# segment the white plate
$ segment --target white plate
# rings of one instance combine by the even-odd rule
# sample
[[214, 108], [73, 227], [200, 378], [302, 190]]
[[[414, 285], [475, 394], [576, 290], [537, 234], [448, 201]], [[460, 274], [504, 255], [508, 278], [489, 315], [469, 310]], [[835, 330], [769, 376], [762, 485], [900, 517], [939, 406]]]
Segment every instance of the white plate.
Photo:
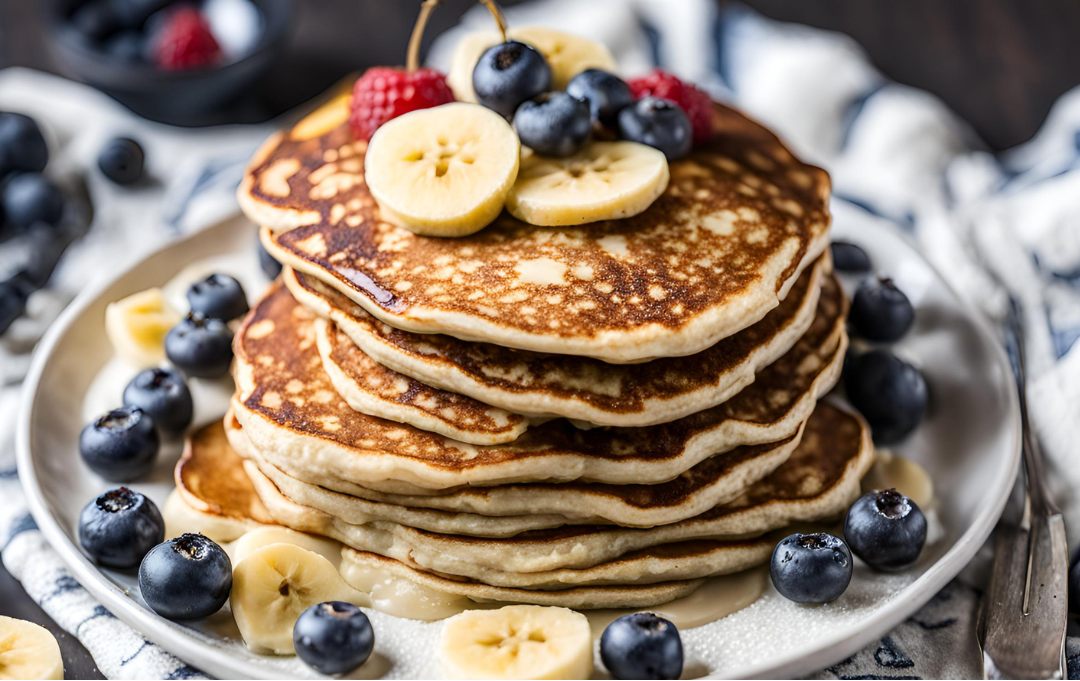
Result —
[[[1002, 509], [1019, 463], [1019, 412], [1007, 359], [985, 323], [965, 307], [901, 234], [879, 224], [838, 220], [833, 234], [866, 247], [879, 271], [889, 272], [917, 307], [916, 327], [897, 347], [898, 353], [920, 365], [930, 384], [932, 404], [927, 421], [897, 450], [930, 470], [938, 492], [938, 509], [945, 535], [928, 549], [916, 567], [898, 575], [878, 575], [859, 565], [846, 596], [830, 606], [808, 608], [787, 602], [770, 589], [756, 605], [713, 624], [684, 632], [689, 673], [737, 677], [800, 676], [839, 661], [879, 638], [925, 603], [967, 564], [991, 531]], [[111, 486], [88, 471], [78, 457], [77, 439], [82, 426], [81, 405], [89, 383], [112, 354], [103, 329], [104, 308], [109, 302], [151, 286], [159, 286], [191, 262], [213, 256], [232, 256], [240, 270], [252, 270], [255, 256], [253, 226], [237, 218], [190, 237], [152, 255], [109, 282], [86, 291], [69, 307], [41, 342], [27, 382], [17, 442], [20, 476], [37, 523], [78, 581], [116, 615], [162, 647], [210, 674], [227, 678], [294, 678], [314, 675], [296, 659], [259, 656], [245, 649], [227, 612], [193, 625], [175, 625], [145, 608], [133, 574], [99, 569], [80, 552], [76, 538], [77, 517], [85, 503]], [[407, 677], [438, 673], [429, 656], [440, 625], [413, 622], [375, 613], [376, 657], [357, 674]], [[170, 470], [176, 453], [169, 453], [149, 480], [134, 485], [161, 505], [172, 486]]]

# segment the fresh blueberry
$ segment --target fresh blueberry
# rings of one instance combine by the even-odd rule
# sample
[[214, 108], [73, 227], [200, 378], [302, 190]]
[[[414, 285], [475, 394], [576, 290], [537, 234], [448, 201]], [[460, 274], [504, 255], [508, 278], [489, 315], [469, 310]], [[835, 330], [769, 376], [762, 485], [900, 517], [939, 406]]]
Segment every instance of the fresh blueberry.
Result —
[[591, 121], [588, 107], [584, 101], [562, 92], [548, 92], [521, 104], [514, 115], [513, 125], [523, 145], [531, 148], [539, 155], [561, 157], [570, 156], [580, 149], [591, 133]]
[[0, 114], [0, 179], [11, 172], [24, 172], [39, 173], [44, 170], [48, 160], [48, 149], [43, 134], [34, 120], [26, 115], [8, 112]]
[[876, 570], [887, 571], [901, 570], [915, 563], [925, 543], [927, 531], [927, 524], [924, 514], [913, 501], [893, 489], [867, 493], [859, 498], [849, 509], [845, 520], [844, 531], [845, 538], [853, 553]]
[[11, 278], [0, 283], [0, 337], [4, 334], [13, 322], [25, 312], [27, 300], [35, 288], [27, 278], [19, 273]]
[[911, 433], [920, 423], [926, 411], [929, 395], [927, 383], [917, 368], [884, 350], [873, 350], [851, 358], [844, 379], [848, 399], [865, 418], [871, 427], [875, 441], [881, 444], [895, 443]]
[[625, 139], [651, 146], [663, 152], [670, 161], [686, 155], [691, 149], [693, 132], [691, 124], [685, 112], [673, 101], [651, 96], [642, 98], [635, 103], [622, 109], [617, 117], [620, 136]]
[[185, 534], [156, 545], [144, 556], [139, 569], [139, 584], [143, 599], [155, 613], [172, 620], [188, 620], [205, 618], [217, 612], [229, 598], [232, 582], [232, 566], [229, 557], [220, 546], [201, 534]]
[[480, 58], [473, 70], [473, 86], [478, 102], [509, 119], [522, 103], [551, 89], [551, 68], [541, 53], [532, 47], [516, 41], [509, 41], [489, 48]]
[[282, 272], [282, 264], [271, 255], [262, 244], [261, 240], [257, 239], [257, 250], [260, 266], [265, 275], [270, 279], [274, 279]]
[[143, 495], [125, 487], [120, 487], [98, 497], [85, 507], [80, 516], [78, 532], [80, 544], [89, 556], [102, 566], [125, 569], [135, 567], [152, 548], [163, 541], [165, 530], [162, 515], [154, 503]]
[[37, 223], [56, 225], [62, 217], [64, 205], [62, 192], [49, 180], [39, 173], [27, 173], [14, 174], [4, 185], [2, 198], [3, 212], [7, 222], [15, 228], [26, 229]]
[[100, 476], [110, 481], [128, 482], [144, 476], [152, 469], [160, 448], [160, 439], [152, 418], [138, 407], [126, 406], [110, 412], [86, 426], [81, 433], [79, 441], [80, 453], [86, 464]]
[[780, 541], [772, 554], [770, 573], [772, 582], [779, 593], [790, 600], [801, 603], [826, 603], [839, 598], [847, 588], [853, 574], [853, 561], [849, 550], [842, 539], [826, 533], [800, 534], [796, 533]]
[[182, 376], [174, 370], [163, 368], [152, 368], [140, 372], [126, 387], [123, 393], [123, 405], [138, 407], [150, 416], [163, 435], [170, 437], [174, 437], [182, 433], [191, 424], [193, 416], [193, 403], [191, 394]]
[[633, 103], [633, 95], [627, 83], [613, 74], [597, 69], [586, 69], [572, 78], [566, 88], [566, 93], [587, 102], [590, 110], [591, 119], [607, 126], [615, 126], [618, 112]]
[[205, 316], [224, 320], [232, 320], [242, 316], [248, 312], [249, 308], [245, 293], [239, 282], [231, 276], [215, 273], [191, 285], [186, 295], [192, 311], [204, 314]]
[[146, 40], [141, 32], [133, 30], [124, 30], [109, 38], [105, 44], [105, 51], [111, 56], [124, 63], [133, 64], [143, 61], [146, 49]]
[[118, 137], [108, 141], [98, 156], [98, 167], [105, 176], [116, 184], [124, 186], [133, 184], [143, 177], [145, 156], [142, 147], [133, 139]]
[[862, 273], [869, 272], [872, 268], [872, 264], [868, 254], [860, 247], [852, 243], [843, 241], [833, 241], [831, 245], [831, 253], [835, 269], [841, 272], [852, 273]]
[[312, 606], [301, 614], [294, 625], [293, 634], [294, 645], [297, 656], [310, 667], [325, 675], [345, 674], [355, 670], [369, 658], [374, 646], [374, 631], [366, 615], [355, 605], [338, 601], [331, 601]]
[[193, 312], [170, 330], [165, 339], [166, 354], [170, 361], [188, 377], [213, 378], [225, 375], [228, 371], [233, 357], [232, 344], [233, 333], [222, 319], [208, 317], [199, 312]]
[[862, 337], [875, 342], [893, 342], [900, 339], [912, 326], [914, 319], [914, 309], [906, 295], [895, 286], [891, 279], [880, 277], [876, 277], [865, 280], [859, 287], [853, 299], [849, 319], [855, 331]]
[[618, 618], [605, 629], [600, 641], [600, 651], [602, 662], [615, 679], [677, 679], [681, 675], [683, 666], [683, 649], [679, 632], [673, 623], [652, 613], [635, 613]]
[[119, 27], [118, 21], [107, 0], [90, 0], [78, 8], [72, 15], [71, 24], [80, 35], [91, 43], [97, 43], [114, 33]]

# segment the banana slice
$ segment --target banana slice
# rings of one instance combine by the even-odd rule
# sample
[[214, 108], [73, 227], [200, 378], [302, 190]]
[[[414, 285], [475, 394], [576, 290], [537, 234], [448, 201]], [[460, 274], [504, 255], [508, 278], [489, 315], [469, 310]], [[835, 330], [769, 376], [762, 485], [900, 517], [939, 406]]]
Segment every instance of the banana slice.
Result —
[[169, 305], [163, 296], [161, 289], [151, 288], [109, 304], [105, 312], [105, 326], [107, 335], [117, 355], [137, 368], [147, 368], [159, 365], [165, 358], [164, 339], [170, 329], [181, 320], [181, 315]]
[[385, 218], [419, 234], [430, 236], [464, 236], [482, 229], [501, 212], [507, 194], [517, 177], [521, 144], [509, 124], [495, 112], [475, 104], [452, 103], [406, 114], [383, 124], [371, 139], [365, 159], [366, 181]]
[[[614, 57], [605, 45], [574, 35], [539, 26], [523, 26], [508, 30], [508, 37], [533, 46], [545, 56], [552, 70], [552, 89], [564, 90], [569, 80], [582, 71], [591, 68], [614, 72], [617, 67]], [[454, 52], [447, 81], [459, 101], [476, 103], [476, 99], [472, 84], [472, 74], [478, 60], [487, 49], [501, 42], [501, 35], [495, 31], [482, 31], [468, 34], [462, 38]]]
[[265, 526], [246, 533], [236, 541], [232, 548], [232, 558], [235, 563], [239, 563], [260, 549], [273, 544], [292, 544], [321, 555], [336, 566], [341, 561], [341, 545], [337, 542], [280, 526]]
[[363, 606], [369, 605], [366, 596], [346, 585], [334, 565], [322, 555], [292, 544], [278, 543], [259, 548], [239, 562], [234, 569], [230, 602], [235, 621], [246, 644], [254, 651], [286, 655], [294, 654], [292, 631], [298, 616], [310, 606], [327, 601], [343, 601]]
[[445, 623], [439, 650], [439, 659], [449, 679], [589, 679], [593, 669], [593, 650], [590, 624], [584, 615], [569, 609], [526, 605], [513, 605], [494, 610], [474, 610], [452, 617]]
[[48, 630], [36, 624], [0, 615], [0, 679], [64, 679], [63, 662], [60, 649], [56, 640]]
[[571, 157], [551, 158], [533, 154], [523, 158], [517, 180], [507, 198], [506, 208], [515, 217], [533, 225], [548, 226], [577, 225], [602, 220], [623, 218], [639, 214], [649, 207], [666, 189], [669, 179], [668, 163], [663, 153], [651, 147], [633, 142], [593, 142]]
[[307, 115], [293, 127], [289, 134], [294, 141], [304, 141], [318, 137], [340, 126], [348, 120], [352, 96], [350, 92], [345, 92], [335, 97]]

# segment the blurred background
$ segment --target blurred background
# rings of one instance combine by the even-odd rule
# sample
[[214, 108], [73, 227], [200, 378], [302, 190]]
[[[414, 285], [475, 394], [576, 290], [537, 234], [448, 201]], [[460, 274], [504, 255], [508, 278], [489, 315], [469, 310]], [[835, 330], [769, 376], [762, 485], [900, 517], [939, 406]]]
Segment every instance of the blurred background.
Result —
[[[992, 149], [1005, 149], [1031, 138], [1057, 96], [1080, 82], [1080, 41], [1075, 38], [1080, 22], [1080, 3], [1060, 0], [912, 0], [896, 3], [859, 0], [750, 0], [745, 3], [769, 17], [843, 32], [855, 38], [886, 77], [936, 94], [970, 124]], [[399, 0], [304, 0], [295, 4], [287, 33], [275, 55], [275, 65], [235, 99], [212, 111], [171, 121], [193, 125], [263, 121], [308, 100], [345, 75], [372, 65], [402, 63], [405, 45], [415, 19], [417, 3]], [[17, 65], [59, 73], [70, 73], [58, 55], [49, 25], [50, 9], [62, 3], [51, 0], [0, 0], [0, 68]], [[433, 16], [425, 41], [426, 45], [476, 3], [471, 0], [447, 0]]]

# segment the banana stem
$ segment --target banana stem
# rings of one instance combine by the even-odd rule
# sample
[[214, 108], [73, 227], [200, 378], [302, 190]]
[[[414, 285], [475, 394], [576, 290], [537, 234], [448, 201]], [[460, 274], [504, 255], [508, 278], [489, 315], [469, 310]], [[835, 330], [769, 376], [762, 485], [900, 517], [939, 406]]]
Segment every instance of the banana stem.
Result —
[[501, 9], [494, 0], [479, 0], [491, 13], [495, 20], [503, 42], [507, 42], [506, 21]]
[[440, 4], [441, 0], [423, 0], [419, 14], [409, 41], [407, 53], [406, 67], [408, 72], [415, 72], [419, 67], [419, 53], [423, 35], [429, 18], [433, 10]]

